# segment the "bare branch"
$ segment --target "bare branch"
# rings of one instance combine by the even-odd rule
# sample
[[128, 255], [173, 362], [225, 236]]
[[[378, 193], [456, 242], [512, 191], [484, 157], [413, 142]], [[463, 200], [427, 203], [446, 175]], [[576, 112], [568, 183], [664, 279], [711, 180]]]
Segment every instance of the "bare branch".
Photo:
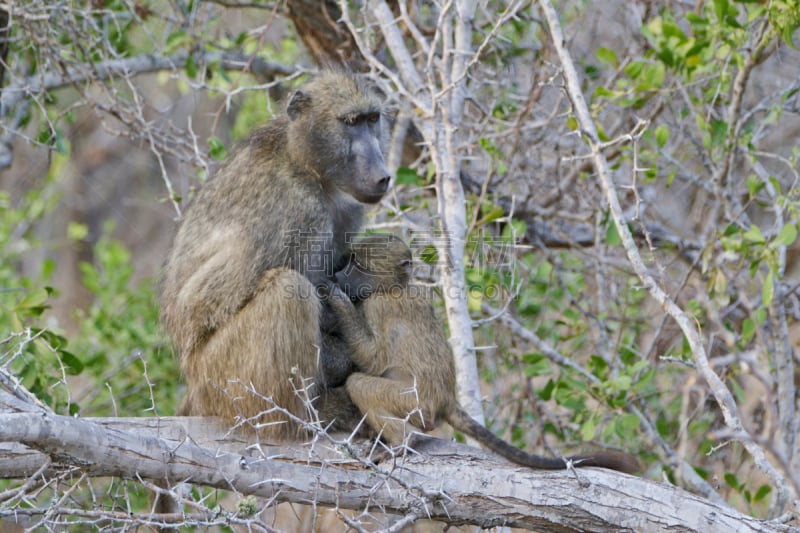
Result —
[[[41, 73], [16, 81], [3, 90], [0, 100], [0, 116], [6, 116], [19, 101], [41, 92], [90, 81], [110, 79], [116, 77], [123, 77], [168, 70], [175, 71], [184, 68], [191, 54], [184, 50], [171, 56], [161, 56], [153, 54], [142, 55], [130, 58], [105, 61], [93, 65], [91, 69], [71, 67], [64, 72], [51, 71]], [[223, 68], [231, 70], [246, 70], [261, 77], [272, 78], [279, 75], [289, 75], [294, 71], [290, 68], [279, 64], [267, 62], [261, 58], [242, 54], [204, 51], [197, 59], [205, 63], [220, 62]]]
[[[427, 456], [410, 454], [393, 466], [366, 468], [334, 448], [276, 447], [263, 446], [241, 453], [230, 451], [243, 444], [236, 439], [227, 443], [222, 431], [197, 434], [203, 423], [212, 428], [220, 426], [203, 419], [112, 419], [96, 420], [37, 414], [0, 414], [0, 440], [21, 442], [59, 459], [50, 466], [42, 454], [38, 475], [55, 475], [56, 470], [67, 468], [87, 476], [117, 475], [126, 478], [189, 482], [282, 501], [305, 503], [312, 499], [320, 505], [348, 509], [364, 509], [367, 505], [383, 512], [401, 513], [409, 525], [419, 517], [445, 520], [451, 524], [473, 524], [486, 528], [501, 525], [546, 531], [669, 530], [706, 533], [751, 532], [789, 532], [792, 528], [747, 517], [729, 508], [716, 505], [674, 487], [600, 469], [585, 468], [574, 471], [539, 472], [495, 460], [480, 450], [441, 441]], [[173, 521], [173, 515], [144, 514], [117, 516], [102, 510], [77, 510], [55, 506], [47, 512], [166, 524]], [[9, 445], [0, 448], [0, 472], [7, 472]], [[0, 505], [0, 516], [8, 518], [23, 510]], [[197, 439], [184, 437], [188, 423]], [[44, 512], [34, 507], [23, 512], [22, 516]], [[624, 512], [620, 512], [619, 502], [626, 502]]]
[[[734, 433], [747, 433], [742, 425], [736, 404], [730, 392], [710, 365], [702, 339], [692, 320], [672, 299], [650, 274], [641, 257], [626, 222], [606, 159], [602, 152], [595, 124], [584, 99], [579, 78], [566, 45], [557, 14], [549, 0], [542, 0], [540, 4], [550, 29], [552, 41], [560, 59], [567, 83], [567, 90], [584, 139], [589, 145], [598, 175], [615, 224], [627, 256], [635, 272], [650, 294], [678, 324], [691, 348], [697, 367], [709, 386], [719, 406], [729, 429]], [[741, 442], [751, 455], [758, 466], [772, 478], [785, 500], [796, 499], [800, 493], [800, 478], [788, 480], [769, 462], [763, 449], [750, 438]]]

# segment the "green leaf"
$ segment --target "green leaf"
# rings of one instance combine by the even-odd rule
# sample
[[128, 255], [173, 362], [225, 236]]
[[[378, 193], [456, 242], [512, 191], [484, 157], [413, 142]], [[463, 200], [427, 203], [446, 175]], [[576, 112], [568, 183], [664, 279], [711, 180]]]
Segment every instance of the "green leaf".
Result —
[[189, 36], [185, 30], [181, 29], [172, 33], [167, 37], [166, 42], [165, 52], [169, 54], [173, 53], [180, 47], [184, 44], [189, 42]]
[[599, 141], [600, 139], [603, 143], [604, 142], [610, 141], [610, 137], [606, 134], [602, 125], [599, 121], [595, 123], [597, 124], [596, 125]]
[[711, 146], [714, 147], [720, 146], [724, 141], [726, 137], [728, 129], [727, 122], [717, 119], [713, 119], [711, 123]]
[[795, 225], [788, 222], [770, 244], [770, 248], [777, 248], [781, 246], [789, 246], [796, 240], [797, 234], [797, 229]]
[[422, 249], [420, 253], [420, 259], [425, 263], [431, 265], [435, 265], [438, 260], [438, 252], [434, 246], [430, 245]]
[[70, 221], [67, 228], [67, 235], [70, 240], [78, 241], [82, 241], [87, 237], [88, 233], [88, 225], [79, 223], [78, 222]]
[[588, 366], [589, 370], [596, 376], [600, 377], [604, 377], [607, 373], [608, 363], [601, 356], [597, 355], [592, 355], [589, 359]]
[[756, 331], [756, 326], [754, 321], [750, 318], [745, 318], [742, 324], [742, 330], [741, 337], [742, 343], [747, 344], [753, 337]]
[[483, 214], [482, 218], [477, 222], [477, 225], [487, 224], [488, 223], [501, 218], [505, 216], [505, 213], [502, 207], [496, 205], [490, 207], [492, 208], [482, 210]]
[[602, 63], [608, 64], [614, 66], [615, 68], [619, 66], [619, 63], [617, 55], [612, 49], [601, 47], [597, 50], [596, 55], [597, 59]]
[[730, 299], [728, 292], [728, 282], [727, 278], [721, 269], [714, 269], [711, 274], [709, 282], [711, 295], [716, 303], [721, 306], [725, 306], [729, 303]]
[[474, 312], [478, 312], [482, 309], [483, 294], [481, 290], [476, 288], [472, 288], [467, 291], [467, 302], [468, 310]]
[[620, 417], [619, 422], [624, 430], [628, 431], [632, 431], [638, 428], [640, 424], [640, 417], [633, 413], [626, 413]]
[[408, 167], [400, 166], [402, 167], [398, 167], [396, 174], [395, 185], [402, 185], [421, 186], [421, 179], [415, 170]]
[[555, 388], [555, 384], [554, 380], [550, 379], [545, 386], [541, 389], [537, 391], [537, 395], [544, 401], [548, 401], [552, 399]]
[[731, 473], [725, 473], [724, 478], [727, 484], [734, 489], [739, 490], [742, 486], [735, 474]]
[[523, 355], [523, 361], [525, 364], [524, 371], [525, 377], [533, 377], [541, 375], [546, 375], [551, 373], [550, 362], [541, 354], [532, 353]]
[[580, 429], [582, 440], [585, 442], [591, 441], [594, 437], [596, 430], [596, 422], [593, 416], [582, 424]]
[[611, 387], [613, 391], [625, 391], [629, 390], [632, 382], [632, 377], [625, 375], [621, 375], [623, 376], [618, 376], [612, 379], [608, 382]]
[[651, 364], [649, 360], [639, 360], [630, 367], [627, 372], [632, 375], [634, 375], [641, 371], [645, 369]]
[[668, 140], [670, 132], [668, 127], [664, 125], [661, 125], [656, 128], [655, 133], [656, 142], [660, 148], [663, 148], [666, 144]]
[[27, 294], [16, 306], [17, 309], [27, 309], [41, 307], [46, 301], [48, 297], [48, 291], [44, 288], [37, 288]]
[[764, 182], [759, 179], [754, 175], [750, 175], [747, 179], [747, 183], [748, 193], [751, 199], [757, 195], [765, 186]]
[[602, 85], [598, 85], [595, 90], [594, 95], [596, 97], [600, 97], [613, 98], [617, 97], [620, 93], [610, 90]]
[[197, 73], [197, 65], [194, 56], [190, 54], [186, 62], [185, 68], [188, 76], [192, 79], [196, 77]]
[[83, 363], [73, 354], [69, 352], [62, 350], [58, 352], [65, 371], [67, 375], [78, 375], [83, 371], [84, 367]]
[[249, 35], [249, 33], [243, 31], [238, 34], [235, 40], [235, 44], [236, 46], [240, 46], [244, 44], [247, 39], [248, 41]]
[[754, 224], [743, 234], [744, 239], [748, 242], [758, 244], [763, 244], [767, 241], [764, 236], [759, 227]]
[[707, 25], [707, 20], [700, 15], [690, 11], [685, 16], [686, 20], [690, 22], [695, 25]]
[[570, 130], [574, 131], [578, 129], [578, 122], [575, 116], [569, 116], [566, 121], [566, 125]]
[[500, 151], [495, 144], [493, 144], [490, 140], [485, 137], [479, 138], [479, 145], [490, 155], [494, 157], [501, 157], [502, 155]]
[[714, 0], [715, 12], [718, 20], [720, 21], [724, 20], [728, 11], [728, 0]]
[[781, 184], [779, 180], [774, 176], [769, 176], [768, 180], [775, 190], [775, 193], [778, 195], [782, 194]]
[[762, 288], [762, 304], [766, 307], [770, 306], [774, 295], [774, 275], [771, 269], [767, 275]]
[[637, 88], [646, 90], [653, 89], [657, 89], [661, 88], [664, 82], [665, 74], [665, 69], [664, 64], [659, 62], [654, 64], [647, 65], [643, 71], [641, 78], [642, 82]]
[[210, 154], [214, 159], [219, 160], [223, 160], [226, 156], [226, 150], [222, 142], [218, 137], [214, 136], [209, 138], [208, 142], [210, 149]]
[[791, 48], [797, 50], [798, 48], [794, 41], [794, 34], [798, 27], [792, 25], [788, 25], [783, 28], [781, 35], [784, 42], [786, 44]]
[[741, 228], [735, 224], [728, 224], [725, 229], [723, 233], [723, 236], [729, 237], [741, 233]]
[[765, 311], [767, 310], [762, 307], [761, 307], [757, 309], [756, 310], [754, 314], [754, 318], [757, 325], [763, 324], [767, 317], [767, 312]]
[[772, 490], [770, 486], [765, 484], [765, 485], [760, 486], [753, 498], [753, 501], [759, 501], [766, 497]]
[[630, 63], [623, 69], [626, 75], [632, 79], [638, 78], [644, 68], [645, 64], [640, 61], [634, 61]]
[[223, 80], [228, 83], [232, 83], [233, 81], [231, 77], [228, 73], [228, 71], [221, 62], [212, 62], [209, 67], [211, 71], [219, 76]]
[[621, 238], [619, 234], [615, 223], [611, 222], [608, 226], [605, 237], [606, 243], [610, 246], [617, 246], [621, 245]]

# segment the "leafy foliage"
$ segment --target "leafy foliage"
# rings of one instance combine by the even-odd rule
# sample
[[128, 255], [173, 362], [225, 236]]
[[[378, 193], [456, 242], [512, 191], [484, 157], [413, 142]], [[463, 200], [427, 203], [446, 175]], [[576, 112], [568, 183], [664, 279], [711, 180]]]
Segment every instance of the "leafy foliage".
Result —
[[[157, 406], [165, 412], [173, 412], [177, 393], [177, 365], [159, 328], [158, 309], [152, 283], [148, 279], [136, 286], [132, 282], [133, 269], [130, 254], [121, 243], [110, 238], [113, 223], [94, 248], [97, 265], [86, 263], [81, 264], [84, 286], [94, 298], [87, 311], [78, 310], [75, 318], [80, 332], [70, 341], [60, 328], [49, 326], [44, 318], [56, 293], [49, 285], [41, 286], [9, 269], [3, 269], [2, 275], [7, 287], [16, 287], [0, 293], [3, 299], [0, 309], [0, 329], [12, 332], [3, 345], [2, 364], [21, 380], [24, 386], [52, 408], [66, 413], [99, 416], [117, 415], [120, 411], [145, 416]], [[5, 210], [6, 221], [21, 220], [23, 215], [31, 213], [29, 203], [25, 202], [17, 208]], [[74, 377], [90, 380], [87, 386], [76, 388], [70, 381]], [[44, 276], [49, 277], [54, 266], [46, 260]], [[36, 200], [33, 191], [28, 200]], [[22, 247], [24, 238], [15, 243]]]
[[107, 416], [128, 413], [132, 416], [174, 413], [178, 394], [177, 365], [168, 343], [159, 328], [158, 307], [152, 281], [147, 279], [135, 287], [132, 283], [133, 271], [130, 252], [119, 242], [108, 237], [114, 228], [110, 223], [94, 249], [96, 264], [82, 263], [81, 268], [84, 285], [95, 299], [86, 311], [78, 310], [79, 333], [73, 344], [73, 350], [84, 355], [86, 371], [92, 386], [85, 388], [80, 401], [82, 415]]

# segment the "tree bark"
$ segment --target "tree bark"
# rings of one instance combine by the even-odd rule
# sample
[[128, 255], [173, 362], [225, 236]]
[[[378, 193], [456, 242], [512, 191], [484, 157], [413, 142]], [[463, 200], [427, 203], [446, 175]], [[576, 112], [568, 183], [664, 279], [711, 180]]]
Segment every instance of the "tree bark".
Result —
[[325, 66], [345, 65], [355, 71], [360, 71], [363, 67], [363, 58], [354, 43], [351, 35], [345, 25], [339, 22], [342, 14], [337, 2], [333, 0], [287, 0], [288, 14], [294, 25], [298, 35], [317, 64]]
[[[373, 464], [358, 458], [357, 448], [323, 435], [306, 445], [247, 447], [247, 439], [229, 435], [217, 420], [197, 418], [150, 418], [86, 419], [67, 417], [45, 412], [0, 414], [0, 474], [0, 478], [23, 478], [50, 462], [49, 467], [37, 475], [47, 477], [67, 468], [77, 468], [88, 476], [117, 476], [199, 484], [284, 501], [351, 509], [377, 508], [384, 512], [440, 520], [452, 525], [471, 524], [486, 528], [504, 525], [540, 531], [649, 531], [662, 530], [711, 533], [799, 531], [790, 527], [751, 518], [688, 493], [679, 488], [605, 470], [588, 468], [571, 471], [536, 471], [512, 465], [481, 450], [437, 440], [423, 455], [412, 454], [394, 464]], [[0, 516], [15, 512], [0, 506]]]

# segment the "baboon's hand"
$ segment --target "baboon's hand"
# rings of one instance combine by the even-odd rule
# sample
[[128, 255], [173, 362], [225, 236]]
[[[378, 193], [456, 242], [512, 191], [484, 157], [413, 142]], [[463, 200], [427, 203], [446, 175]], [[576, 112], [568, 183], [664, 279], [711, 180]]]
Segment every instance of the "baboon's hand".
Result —
[[317, 285], [317, 294], [323, 304], [333, 306], [333, 301], [341, 299], [342, 292], [335, 282], [326, 278]]
[[353, 307], [353, 303], [347, 295], [337, 284], [330, 282], [328, 285], [329, 299], [334, 306], [338, 309], [342, 309], [342, 307], [349, 308]]
[[349, 311], [353, 304], [350, 299], [335, 282], [329, 280], [319, 285], [317, 291], [323, 304], [323, 315], [326, 308], [337, 314]]
[[333, 281], [327, 280], [317, 286], [317, 293], [322, 304], [320, 315], [320, 330], [324, 332], [333, 332], [339, 330], [339, 317], [348, 309], [340, 303], [340, 299], [336, 293], [341, 292]]

